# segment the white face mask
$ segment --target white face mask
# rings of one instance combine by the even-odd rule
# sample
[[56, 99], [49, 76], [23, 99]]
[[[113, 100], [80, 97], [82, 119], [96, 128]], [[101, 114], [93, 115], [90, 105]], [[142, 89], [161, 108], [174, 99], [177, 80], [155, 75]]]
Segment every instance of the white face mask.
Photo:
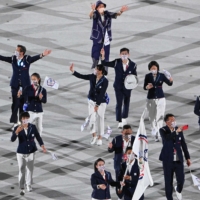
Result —
[[171, 127], [175, 128], [177, 124], [176, 125], [176, 121], [174, 121], [171, 123]]
[[100, 172], [104, 171], [105, 169], [105, 165], [101, 165], [103, 166], [99, 166], [98, 169]]
[[32, 85], [37, 86], [38, 84], [38, 82], [36, 81], [31, 81]]
[[121, 55], [121, 59], [123, 60], [127, 60], [129, 56], [127, 55]]
[[153, 74], [157, 74], [157, 70], [151, 70], [152, 75]]
[[97, 74], [97, 70], [95, 69], [94, 68], [93, 74], [96, 75]]
[[18, 59], [20, 55], [21, 54], [17, 51], [15, 51], [15, 55]]
[[128, 135], [124, 135], [124, 139], [131, 139], [131, 135], [130, 134]]
[[102, 14], [105, 10], [105, 8], [100, 8], [99, 7], [98, 12]]
[[133, 160], [135, 159], [135, 155], [133, 154], [129, 154], [128, 153], [127, 158], [130, 160], [128, 161]]
[[22, 120], [22, 124], [28, 124], [29, 123], [29, 119], [24, 119], [26, 120]]

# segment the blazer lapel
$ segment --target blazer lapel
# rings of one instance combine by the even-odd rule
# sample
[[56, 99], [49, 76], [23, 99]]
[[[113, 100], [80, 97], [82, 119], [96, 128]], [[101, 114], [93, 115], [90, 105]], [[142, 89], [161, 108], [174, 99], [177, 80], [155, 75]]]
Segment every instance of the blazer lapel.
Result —
[[32, 129], [32, 125], [30, 124], [28, 124], [27, 136], [28, 138]]

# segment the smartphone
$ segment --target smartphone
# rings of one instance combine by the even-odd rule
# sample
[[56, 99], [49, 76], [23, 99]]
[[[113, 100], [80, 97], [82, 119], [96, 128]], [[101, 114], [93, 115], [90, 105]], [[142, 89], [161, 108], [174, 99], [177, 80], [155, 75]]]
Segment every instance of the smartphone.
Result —
[[188, 130], [189, 126], [188, 125], [184, 125], [182, 128], [182, 130]]

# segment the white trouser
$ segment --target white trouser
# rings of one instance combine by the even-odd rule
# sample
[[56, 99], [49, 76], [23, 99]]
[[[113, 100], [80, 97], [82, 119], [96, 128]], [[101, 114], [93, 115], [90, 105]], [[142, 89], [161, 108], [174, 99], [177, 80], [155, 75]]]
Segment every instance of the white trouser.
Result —
[[43, 119], [43, 114], [45, 113], [41, 112], [37, 113], [30, 111], [29, 110], [30, 118], [30, 123], [34, 124], [35, 126], [36, 124], [36, 127], [41, 137], [43, 129], [43, 123], [42, 125]]
[[17, 153], [17, 158], [19, 169], [19, 185], [20, 189], [25, 187], [25, 183], [27, 185], [31, 185], [33, 181], [32, 181], [34, 165], [35, 153], [27, 154], [21, 154]]
[[158, 131], [158, 136], [160, 136], [159, 131], [159, 129], [163, 127], [164, 114], [165, 112], [166, 102], [165, 98], [162, 98], [158, 99], [147, 99], [147, 108], [149, 112], [149, 118], [152, 130], [153, 130], [153, 129]]
[[90, 100], [88, 102], [89, 115], [91, 115], [90, 122], [89, 127], [90, 125], [90, 131], [91, 135], [93, 133], [97, 133], [99, 135], [103, 135], [104, 133], [104, 116], [106, 108], [106, 103], [101, 103], [99, 107], [98, 108], [97, 112], [94, 112], [94, 108], [96, 103], [94, 101]]

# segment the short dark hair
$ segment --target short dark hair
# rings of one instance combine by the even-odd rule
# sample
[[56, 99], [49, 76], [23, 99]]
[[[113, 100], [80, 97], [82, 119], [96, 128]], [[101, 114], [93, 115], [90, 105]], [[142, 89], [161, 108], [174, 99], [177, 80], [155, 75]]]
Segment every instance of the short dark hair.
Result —
[[132, 147], [127, 147], [125, 152], [126, 154], [128, 150], [131, 150], [132, 152]]
[[174, 115], [170, 113], [169, 113], [165, 115], [164, 120], [166, 123], [168, 121], [169, 117], [174, 117]]
[[148, 69], [150, 70], [152, 66], [156, 66], [158, 71], [159, 71], [159, 64], [155, 61], [151, 61], [148, 65]]
[[127, 124], [123, 126], [123, 130], [128, 129], [132, 129], [130, 125]]
[[98, 171], [98, 168], [97, 170], [96, 165], [99, 164], [97, 163], [101, 161], [105, 163], [105, 161], [101, 158], [99, 158], [95, 161], [94, 166], [94, 172]]
[[24, 55], [26, 52], [26, 47], [22, 45], [17, 45], [18, 48], [20, 48], [20, 52], [23, 52]]
[[35, 72], [35, 73], [32, 74], [31, 77], [33, 76], [37, 77], [38, 80], [39, 78], [39, 82], [38, 82], [40, 86], [41, 82], [41, 78], [39, 74]]
[[22, 121], [22, 118], [30, 118], [30, 114], [27, 112], [22, 112], [19, 117], [19, 120]]
[[99, 64], [95, 67], [99, 70], [100, 72], [101, 70], [103, 75], [107, 75], [107, 72], [104, 66], [105, 65]]
[[124, 47], [125, 48], [121, 48], [120, 51], [120, 53], [124, 51], [127, 51], [129, 54], [129, 49]]

